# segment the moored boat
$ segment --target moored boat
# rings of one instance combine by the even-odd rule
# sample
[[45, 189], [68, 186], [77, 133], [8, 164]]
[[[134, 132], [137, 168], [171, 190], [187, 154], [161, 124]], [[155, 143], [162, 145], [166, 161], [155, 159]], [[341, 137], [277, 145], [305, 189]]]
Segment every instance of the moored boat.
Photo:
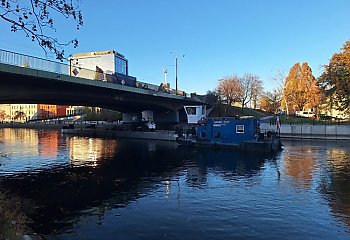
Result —
[[184, 134], [180, 134], [177, 140], [179, 144], [183, 145], [201, 147], [224, 148], [249, 151], [270, 152], [276, 152], [282, 149], [282, 144], [277, 132], [267, 131], [269, 132], [261, 132], [258, 120], [251, 117], [245, 118], [240, 118], [220, 118], [206, 119], [198, 123], [191, 133]]

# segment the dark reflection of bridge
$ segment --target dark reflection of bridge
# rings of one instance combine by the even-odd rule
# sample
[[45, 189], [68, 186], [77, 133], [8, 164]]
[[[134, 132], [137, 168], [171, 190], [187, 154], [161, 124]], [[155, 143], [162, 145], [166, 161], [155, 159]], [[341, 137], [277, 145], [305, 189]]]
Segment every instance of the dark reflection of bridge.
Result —
[[[168, 149], [164, 150], [156, 145], [135, 142], [130, 145], [114, 141], [118, 146], [118, 152], [105, 152], [97, 158], [95, 158], [96, 162], [87, 161], [87, 164], [82, 164], [82, 155], [78, 155], [77, 161], [73, 161], [71, 166], [59, 167], [31, 174], [25, 173], [0, 179], [0, 186], [7, 189], [8, 193], [26, 201], [29, 205], [23, 210], [34, 222], [29, 224], [36, 233], [48, 234], [71, 227], [73, 223], [66, 218], [76, 220], [78, 216], [84, 215], [83, 211], [99, 208], [98, 212], [102, 217], [105, 207], [104, 203], [108, 202], [107, 206], [118, 207], [125, 207], [129, 202], [138, 198], [152, 189], [162, 179], [170, 177], [174, 174], [175, 169], [183, 163], [176, 158], [175, 149]], [[143, 178], [147, 178], [147, 181], [142, 181]], [[106, 144], [112, 142], [107, 140]], [[161, 160], [166, 158], [166, 162]]]

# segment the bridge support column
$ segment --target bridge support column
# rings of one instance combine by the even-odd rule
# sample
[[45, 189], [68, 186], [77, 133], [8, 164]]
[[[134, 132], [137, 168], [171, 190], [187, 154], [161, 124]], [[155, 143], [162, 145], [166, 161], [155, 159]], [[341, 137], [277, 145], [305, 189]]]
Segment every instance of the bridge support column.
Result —
[[146, 110], [139, 113], [124, 113], [122, 114], [124, 123], [128, 123], [142, 121], [153, 121], [157, 123], [178, 123], [179, 121], [179, 111], [169, 111], [171, 110], [164, 112], [154, 112], [150, 110]]
[[154, 121], [154, 112], [150, 110], [146, 110], [141, 112], [142, 120], [143, 121]]
[[141, 120], [141, 114], [139, 113], [122, 113], [122, 117], [123, 123], [126, 123], [137, 122]]
[[154, 121], [157, 123], [178, 123], [179, 121], [179, 112], [177, 111], [168, 111], [166, 112], [156, 112], [154, 115]]

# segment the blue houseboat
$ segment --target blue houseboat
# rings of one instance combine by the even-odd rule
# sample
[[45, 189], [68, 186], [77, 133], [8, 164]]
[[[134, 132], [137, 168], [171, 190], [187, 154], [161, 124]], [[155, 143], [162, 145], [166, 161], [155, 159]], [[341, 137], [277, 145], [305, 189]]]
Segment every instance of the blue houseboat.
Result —
[[261, 133], [258, 120], [253, 118], [247, 117], [249, 118], [232, 118], [208, 119], [200, 121], [189, 134], [180, 134], [178, 141], [180, 144], [194, 146], [206, 146], [218, 148], [228, 148], [241, 150], [271, 152], [275, 152], [281, 150], [282, 143], [276, 132], [271, 132]]

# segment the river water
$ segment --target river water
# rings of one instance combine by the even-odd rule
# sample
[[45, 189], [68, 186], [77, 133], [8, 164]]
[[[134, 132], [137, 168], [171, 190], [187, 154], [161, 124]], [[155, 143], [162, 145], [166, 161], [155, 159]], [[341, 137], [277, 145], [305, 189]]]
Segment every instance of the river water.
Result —
[[0, 190], [4, 195], [0, 202], [0, 207], [16, 199], [20, 204], [20, 211], [26, 218], [25, 224], [30, 232], [40, 234], [44, 237], [58, 239], [350, 239], [350, 142], [310, 142], [284, 141], [284, 150], [276, 155], [260, 155], [256, 153], [244, 153], [228, 151], [214, 151], [203, 149], [190, 149], [179, 147], [175, 142], [79, 137], [62, 135], [56, 131], [41, 131], [25, 129], [0, 129]]

